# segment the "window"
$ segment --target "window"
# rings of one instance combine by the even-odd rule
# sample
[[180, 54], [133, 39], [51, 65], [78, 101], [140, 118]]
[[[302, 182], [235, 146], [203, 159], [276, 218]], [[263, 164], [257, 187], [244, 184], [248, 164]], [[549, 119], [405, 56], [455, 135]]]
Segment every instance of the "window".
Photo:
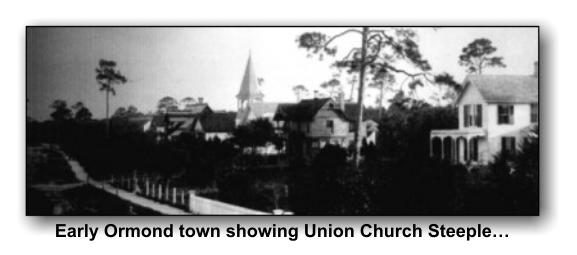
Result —
[[333, 120], [327, 120], [326, 122], [326, 126], [330, 131], [331, 134], [334, 133], [334, 124]]
[[478, 104], [474, 105], [464, 105], [463, 112], [464, 127], [468, 127], [472, 126], [477, 127], [482, 127], [482, 106], [481, 104]]
[[531, 123], [537, 123], [538, 121], [538, 116], [539, 112], [538, 108], [538, 104], [531, 104], [530, 113], [530, 117]]
[[470, 108], [470, 105], [464, 105], [463, 111], [463, 115], [464, 127], [468, 127], [469, 125]]
[[513, 124], [514, 114], [514, 106], [512, 105], [498, 105], [498, 124]]
[[482, 106], [481, 104], [477, 104], [475, 109], [475, 126], [478, 127], [482, 127]]
[[506, 154], [511, 155], [515, 154], [516, 148], [516, 142], [515, 137], [502, 137], [501, 142], [501, 149], [502, 153]]

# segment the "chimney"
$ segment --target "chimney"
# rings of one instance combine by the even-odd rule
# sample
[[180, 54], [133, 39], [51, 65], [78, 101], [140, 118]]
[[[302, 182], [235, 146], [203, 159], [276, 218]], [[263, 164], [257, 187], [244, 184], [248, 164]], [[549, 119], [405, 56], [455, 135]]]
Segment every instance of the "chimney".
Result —
[[539, 65], [538, 61], [535, 61], [534, 64], [534, 71], [533, 76], [538, 77], [539, 77]]
[[204, 98], [203, 97], [199, 97], [197, 101], [198, 101], [198, 104], [203, 104], [204, 102]]

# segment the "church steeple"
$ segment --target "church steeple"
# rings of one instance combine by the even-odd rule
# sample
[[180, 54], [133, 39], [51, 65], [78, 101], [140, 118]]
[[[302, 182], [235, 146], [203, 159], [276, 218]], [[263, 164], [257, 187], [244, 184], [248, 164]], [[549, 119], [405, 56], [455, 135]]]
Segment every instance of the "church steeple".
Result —
[[260, 91], [258, 85], [259, 80], [256, 75], [253, 64], [252, 59], [251, 53], [249, 51], [249, 55], [245, 69], [244, 75], [241, 84], [240, 89], [236, 97], [237, 97], [238, 101], [236, 123], [237, 125], [245, 123], [248, 119], [250, 115], [251, 109], [251, 105], [255, 102], [261, 102], [264, 96]]
[[238, 102], [245, 101], [251, 101], [255, 100], [258, 101], [262, 100], [263, 96], [258, 87], [258, 78], [255, 73], [254, 66], [253, 66], [251, 53], [249, 51], [249, 55], [245, 69], [245, 72], [242, 80], [240, 89], [236, 97], [240, 101]]

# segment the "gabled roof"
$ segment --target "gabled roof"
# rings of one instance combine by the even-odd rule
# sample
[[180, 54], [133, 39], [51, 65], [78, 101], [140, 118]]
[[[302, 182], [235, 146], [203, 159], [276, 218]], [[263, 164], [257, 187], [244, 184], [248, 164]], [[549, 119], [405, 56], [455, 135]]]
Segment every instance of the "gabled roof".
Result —
[[[330, 98], [317, 98], [313, 99], [308, 99], [302, 100], [296, 104], [281, 104], [277, 107], [277, 111], [274, 118], [276, 120], [301, 121], [312, 121], [319, 111], [321, 109], [328, 103], [334, 101]], [[333, 110], [339, 117], [351, 122], [351, 120], [343, 111], [335, 107]]]
[[538, 80], [536, 76], [528, 75], [468, 75], [465, 80], [465, 88], [457, 100], [456, 103], [457, 105], [470, 86], [476, 87], [485, 101], [488, 103], [538, 103]]
[[236, 97], [241, 100], [258, 99], [262, 99], [263, 95], [259, 90], [258, 85], [258, 79], [255, 72], [252, 61], [251, 55], [249, 55], [246, 66], [245, 71], [239, 92]]
[[169, 129], [179, 129], [182, 125], [186, 124], [184, 128], [188, 128], [189, 126], [194, 124], [192, 121], [198, 118], [201, 118], [212, 113], [212, 111], [208, 105], [209, 104], [196, 104], [191, 106], [184, 110], [171, 111], [164, 113], [157, 113], [151, 117], [151, 126], [168, 126]]
[[203, 131], [208, 133], [215, 132], [233, 132], [235, 128], [235, 122], [236, 112], [214, 112], [205, 118], [201, 120], [202, 128], [203, 126]]
[[321, 108], [325, 105], [333, 99], [327, 98], [315, 98], [313, 99], [308, 99], [302, 100], [296, 104], [287, 104], [277, 108], [277, 111], [275, 115], [275, 120], [304, 121], [311, 121]]

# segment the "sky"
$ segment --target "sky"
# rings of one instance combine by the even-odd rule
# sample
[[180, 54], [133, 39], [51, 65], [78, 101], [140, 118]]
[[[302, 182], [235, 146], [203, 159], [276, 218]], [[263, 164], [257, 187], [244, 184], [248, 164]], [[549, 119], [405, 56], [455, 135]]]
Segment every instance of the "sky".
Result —
[[[38, 120], [48, 119], [51, 112], [50, 105], [56, 99], [66, 100], [70, 106], [80, 101], [88, 107], [96, 118], [103, 118], [105, 114], [105, 97], [95, 79], [95, 69], [100, 59], [115, 60], [118, 68], [128, 79], [127, 83], [117, 87], [117, 93], [110, 101], [111, 114], [119, 107], [135, 106], [142, 112], [154, 111], [160, 98], [170, 96], [178, 100], [187, 97], [202, 98], [215, 110], [236, 110], [236, 95], [239, 89], [249, 52], [252, 56], [257, 76], [264, 80], [261, 89], [265, 96], [263, 101], [276, 102], [295, 102], [296, 98], [292, 90], [293, 85], [304, 84], [310, 91], [320, 90], [319, 85], [332, 78], [336, 70], [329, 66], [335, 59], [308, 57], [306, 51], [297, 47], [296, 37], [304, 32], [317, 31], [331, 35], [341, 32], [344, 28], [321, 28], [309, 27], [287, 28], [176, 28], [116, 27], [32, 27], [27, 29], [26, 72], [28, 108], [27, 115]], [[504, 57], [506, 68], [484, 69], [483, 74], [533, 74], [534, 62], [538, 60], [538, 28], [416, 28], [419, 46], [424, 57], [432, 66], [432, 73], [448, 72], [461, 82], [466, 75], [465, 68], [458, 64], [458, 57], [463, 47], [477, 38], [489, 38], [498, 49], [495, 55]], [[338, 40], [338, 58], [349, 48], [360, 44], [360, 38], [353, 33]], [[369, 89], [368, 102], [378, 93]], [[346, 83], [344, 76], [342, 82]]]

